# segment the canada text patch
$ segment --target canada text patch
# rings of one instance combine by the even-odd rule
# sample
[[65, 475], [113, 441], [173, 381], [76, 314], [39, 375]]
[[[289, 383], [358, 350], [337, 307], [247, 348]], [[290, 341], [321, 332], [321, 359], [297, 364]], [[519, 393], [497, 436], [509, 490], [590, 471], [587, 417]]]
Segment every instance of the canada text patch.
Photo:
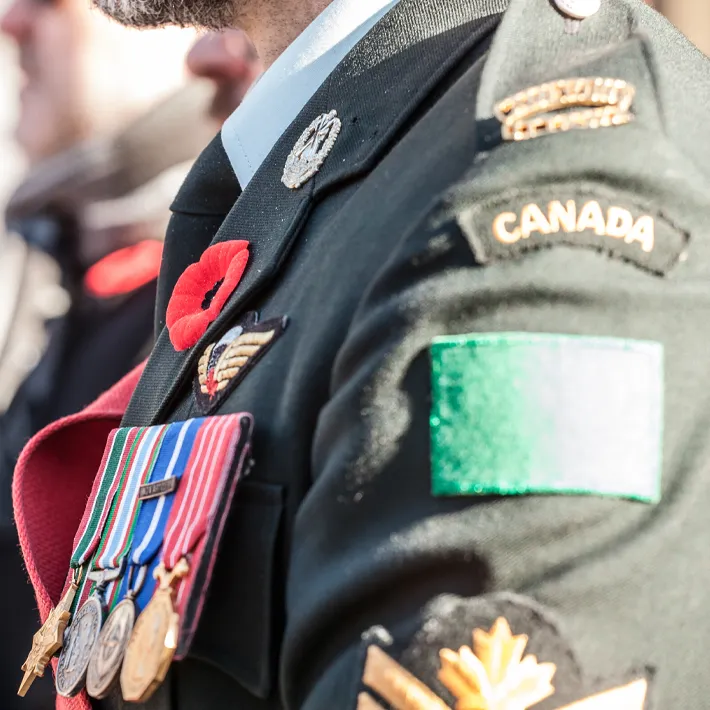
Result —
[[663, 424], [663, 347], [657, 343], [610, 338], [528, 333], [492, 333], [441, 337], [431, 344], [432, 382], [431, 441], [432, 488], [434, 495], [586, 494], [629, 498], [656, 503], [660, 497], [661, 456]]
[[687, 235], [658, 212], [640, 204], [627, 195], [600, 187], [589, 190], [566, 186], [547, 186], [534, 191], [517, 191], [475, 204], [457, 215], [458, 222], [480, 263], [521, 256], [526, 252], [560, 245], [595, 249], [659, 274], [666, 273], [680, 258], [686, 247]]

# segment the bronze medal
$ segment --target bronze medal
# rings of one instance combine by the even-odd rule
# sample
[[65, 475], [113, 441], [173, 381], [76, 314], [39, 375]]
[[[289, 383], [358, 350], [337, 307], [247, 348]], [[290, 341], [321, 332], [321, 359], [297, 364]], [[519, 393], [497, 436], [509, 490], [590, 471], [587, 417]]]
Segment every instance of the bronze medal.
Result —
[[86, 685], [89, 695], [95, 698], [100, 699], [107, 697], [110, 693], [119, 677], [124, 657], [135, 621], [136, 612], [133, 598], [129, 596], [119, 603], [107, 619], [98, 638], [94, 652], [91, 657], [88, 667]]
[[64, 643], [65, 630], [71, 617], [71, 608], [78, 588], [78, 582], [76, 575], [62, 600], [51, 612], [41, 629], [34, 635], [32, 648], [22, 668], [24, 675], [18, 693], [23, 698], [36, 678], [43, 677], [45, 669], [51, 659]]
[[146, 702], [165, 679], [176, 650], [180, 619], [174, 608], [174, 585], [190, 571], [186, 560], [182, 559], [172, 572], [167, 572], [162, 564], [155, 570], [155, 576], [159, 581], [159, 585], [152, 598], [137, 620], [126, 650], [120, 677], [121, 687], [123, 699], [128, 702]]
[[99, 596], [95, 594], [90, 597], [77, 613], [66, 635], [66, 641], [59, 659], [56, 675], [56, 690], [60, 696], [70, 698], [78, 694], [84, 687], [88, 666], [98, 638], [100, 633], [103, 619], [103, 608]]

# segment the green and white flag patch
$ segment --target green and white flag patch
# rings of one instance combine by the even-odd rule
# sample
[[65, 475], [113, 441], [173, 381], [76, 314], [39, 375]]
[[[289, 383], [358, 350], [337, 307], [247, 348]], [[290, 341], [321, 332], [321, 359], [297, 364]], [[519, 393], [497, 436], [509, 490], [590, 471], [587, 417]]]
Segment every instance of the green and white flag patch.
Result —
[[439, 337], [431, 345], [432, 384], [431, 439], [432, 493], [437, 496], [551, 494], [590, 495], [621, 497], [652, 503], [660, 499], [663, 423], [663, 348], [659, 343], [609, 338], [529, 333], [494, 333]]

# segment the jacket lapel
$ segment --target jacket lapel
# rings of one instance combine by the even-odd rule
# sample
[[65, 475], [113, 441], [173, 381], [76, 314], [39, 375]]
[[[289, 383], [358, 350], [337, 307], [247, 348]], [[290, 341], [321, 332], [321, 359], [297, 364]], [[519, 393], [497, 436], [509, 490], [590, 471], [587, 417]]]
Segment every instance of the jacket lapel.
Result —
[[222, 144], [221, 138], [218, 134], [200, 155], [187, 176], [171, 206], [172, 215], [166, 233], [164, 254], [161, 266], [155, 313], [156, 317], [155, 332], [159, 334], [165, 325], [165, 313], [176, 282], [185, 269], [192, 263], [198, 260], [203, 251], [209, 246], [219, 228], [237, 200], [241, 191]]
[[[370, 32], [337, 67], [276, 144], [215, 235], [213, 243], [241, 238], [250, 241], [250, 261], [241, 283], [199, 343], [187, 352], [176, 352], [163, 328], [125, 419], [125, 424], [157, 422], [180, 394], [205, 347], [265, 289], [284, 263], [314, 204], [327, 192], [334, 190], [340, 183], [368, 173], [416, 115], [417, 109], [470, 50], [492, 34], [508, 0], [402, 0]], [[319, 173], [299, 190], [290, 190], [280, 183], [286, 159], [301, 134], [317, 116], [335, 108], [343, 125], [339, 138]]]

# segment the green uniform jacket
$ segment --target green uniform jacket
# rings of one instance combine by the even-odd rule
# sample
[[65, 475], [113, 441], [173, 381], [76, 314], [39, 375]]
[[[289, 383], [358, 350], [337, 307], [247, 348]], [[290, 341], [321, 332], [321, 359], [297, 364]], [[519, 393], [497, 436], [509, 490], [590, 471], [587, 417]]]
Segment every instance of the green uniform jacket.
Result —
[[[175, 201], [160, 283], [157, 315], [160, 337], [123, 422], [130, 426], [199, 417], [193, 386], [201, 353], [252, 310], [264, 321], [288, 316], [289, 327], [210, 413], [252, 412], [255, 420], [254, 468], [237, 493], [191, 657], [173, 668], [165, 690], [145, 707], [322, 710], [389, 707], [386, 691], [362, 677], [368, 648], [375, 644], [455, 708], [451, 685], [439, 679], [440, 649], [472, 644], [472, 633], [504, 617], [540, 662], [555, 662], [554, 693], [534, 707], [547, 710], [644, 678], [656, 708], [705, 708], [710, 694], [706, 648], [710, 630], [708, 561], [710, 348], [710, 147], [704, 113], [710, 106], [710, 64], [662, 18], [639, 0], [602, 0], [600, 11], [575, 26], [543, 0], [402, 0], [334, 71], [285, 133], [241, 196], [219, 138], [202, 155]], [[504, 140], [493, 108], [501, 99], [545, 82], [583, 77], [621, 79], [635, 88], [629, 124], [559, 132], [523, 141]], [[250, 241], [250, 262], [238, 288], [196, 347], [177, 353], [162, 325], [176, 279], [211, 244], [235, 239]], [[341, 134], [317, 175], [297, 190], [280, 182], [288, 153], [314, 118], [335, 109], [342, 122]], [[531, 701], [496, 705], [490, 700], [468, 708], [527, 708]]]

